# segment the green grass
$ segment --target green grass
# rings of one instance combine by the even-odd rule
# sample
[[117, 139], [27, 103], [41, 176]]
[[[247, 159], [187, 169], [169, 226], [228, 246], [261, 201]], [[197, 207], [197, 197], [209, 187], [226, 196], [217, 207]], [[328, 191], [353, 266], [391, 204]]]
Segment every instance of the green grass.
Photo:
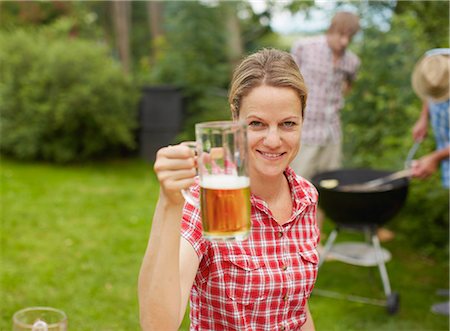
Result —
[[[151, 165], [139, 160], [112, 161], [85, 165], [59, 166], [35, 163], [24, 163], [2, 160], [1, 171], [1, 280], [0, 330], [11, 330], [13, 312], [25, 307], [40, 305], [52, 306], [64, 310], [69, 316], [69, 330], [139, 330], [137, 296], [137, 276], [146, 245], [154, 206], [158, 192], [158, 187]], [[429, 310], [431, 304], [447, 299], [434, 294], [437, 288], [448, 288], [448, 265], [420, 255], [406, 243], [395, 240], [383, 246], [391, 251], [393, 258], [387, 265], [392, 287], [401, 297], [400, 313], [390, 317], [382, 307], [317, 296], [311, 297], [310, 306], [318, 331], [339, 330], [449, 330], [448, 318], [432, 314]], [[349, 294], [383, 298], [382, 287], [376, 269], [357, 267], [331, 261], [325, 263], [319, 274], [317, 287]], [[186, 317], [181, 330], [188, 330], [189, 321]]]
[[158, 188], [152, 176], [151, 166], [139, 161], [121, 161], [91, 165], [65, 167], [41, 164], [27, 164], [2, 161], [2, 302], [0, 330], [11, 329], [11, 317], [14, 311], [27, 306], [48, 305], [62, 309], [69, 315], [70, 330], [138, 330], [136, 287], [137, 276], [149, 232], [153, 204], [157, 196]]
[[[400, 309], [396, 315], [389, 315], [385, 306], [378, 306], [370, 304], [364, 304], [341, 299], [322, 297], [317, 295], [310, 298], [310, 308], [314, 318], [317, 330], [335, 331], [339, 330], [354, 331], [364, 330], [371, 331], [379, 330], [388, 331], [449, 330], [448, 317], [431, 313], [430, 308], [432, 304], [448, 300], [448, 297], [443, 297], [436, 294], [437, 289], [448, 289], [449, 272], [447, 263], [443, 261], [439, 262], [418, 254], [404, 243], [395, 240], [381, 245], [392, 253], [392, 258], [386, 265], [392, 291], [400, 293]], [[381, 279], [377, 267], [363, 267], [346, 264], [336, 261], [326, 261], [320, 269], [316, 288], [346, 295], [354, 295], [372, 299], [386, 300]], [[339, 237], [339, 241], [364, 241], [362, 235], [344, 233]]]

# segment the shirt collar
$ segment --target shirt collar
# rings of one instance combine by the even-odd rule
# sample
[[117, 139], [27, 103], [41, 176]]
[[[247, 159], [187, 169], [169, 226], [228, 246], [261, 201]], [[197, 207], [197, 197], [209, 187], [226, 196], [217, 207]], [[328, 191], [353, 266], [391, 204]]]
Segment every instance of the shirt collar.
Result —
[[317, 203], [318, 199], [318, 195], [316, 190], [314, 186], [308, 181], [302, 177], [298, 176], [293, 170], [292, 168], [288, 167], [285, 171], [285, 175], [288, 180], [290, 187], [291, 191], [291, 195], [293, 199], [297, 205], [298, 210], [301, 205], [306, 206]]
[[[293, 202], [293, 208], [295, 212], [294, 217], [301, 213], [309, 205], [317, 203], [318, 197], [317, 191], [312, 184], [305, 179], [301, 177], [296, 175], [292, 168], [287, 167], [284, 173], [285, 177], [287, 178], [290, 189]], [[265, 213], [269, 214], [269, 210], [268, 205], [264, 200], [253, 194], [251, 194], [251, 202], [255, 207], [259, 209]]]

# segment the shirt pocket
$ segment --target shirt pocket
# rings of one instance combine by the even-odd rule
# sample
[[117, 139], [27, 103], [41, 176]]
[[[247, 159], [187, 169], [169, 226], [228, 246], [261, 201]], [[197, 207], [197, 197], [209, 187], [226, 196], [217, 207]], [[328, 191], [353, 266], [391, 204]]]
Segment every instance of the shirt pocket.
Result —
[[300, 256], [302, 265], [300, 269], [304, 280], [302, 283], [304, 284], [304, 292], [306, 297], [309, 297], [314, 287], [317, 276], [319, 259], [319, 255], [316, 249], [307, 249], [299, 251]]
[[247, 255], [230, 255], [225, 258], [224, 276], [225, 280], [225, 285], [227, 296], [232, 300], [241, 304], [245, 305], [266, 299], [265, 288], [266, 284], [265, 279], [264, 262], [256, 257]]

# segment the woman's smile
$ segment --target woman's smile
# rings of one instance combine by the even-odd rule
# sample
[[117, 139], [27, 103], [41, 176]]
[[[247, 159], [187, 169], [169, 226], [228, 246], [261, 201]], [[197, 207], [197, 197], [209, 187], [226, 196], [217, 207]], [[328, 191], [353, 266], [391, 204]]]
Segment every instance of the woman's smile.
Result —
[[282, 157], [287, 154], [285, 152], [279, 153], [274, 153], [266, 152], [258, 150], [257, 150], [263, 157], [269, 160], [278, 160], [282, 158]]

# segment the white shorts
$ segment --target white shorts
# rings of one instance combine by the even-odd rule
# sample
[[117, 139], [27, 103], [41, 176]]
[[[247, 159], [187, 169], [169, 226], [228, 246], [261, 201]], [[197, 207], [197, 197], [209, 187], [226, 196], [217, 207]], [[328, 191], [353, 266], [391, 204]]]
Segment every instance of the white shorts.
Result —
[[342, 155], [342, 144], [339, 142], [338, 144], [334, 143], [321, 146], [317, 145], [306, 145], [302, 144], [299, 152], [296, 157], [291, 163], [290, 165], [297, 174], [309, 180], [316, 174], [321, 172], [330, 171], [341, 167]]

